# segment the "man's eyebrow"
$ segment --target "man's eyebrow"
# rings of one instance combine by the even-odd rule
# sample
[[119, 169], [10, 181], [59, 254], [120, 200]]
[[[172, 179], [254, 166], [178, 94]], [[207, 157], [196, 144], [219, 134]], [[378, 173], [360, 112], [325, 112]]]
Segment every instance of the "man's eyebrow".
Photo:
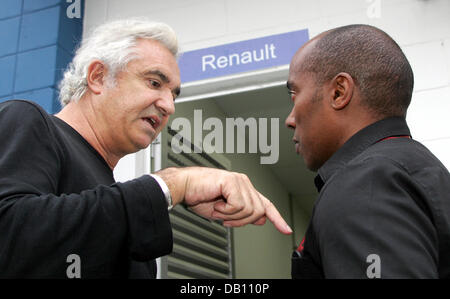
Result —
[[170, 81], [168, 77], [162, 72], [158, 70], [149, 70], [144, 73], [144, 76], [155, 75], [159, 76], [161, 80], [165, 82], [166, 83], [170, 83]]

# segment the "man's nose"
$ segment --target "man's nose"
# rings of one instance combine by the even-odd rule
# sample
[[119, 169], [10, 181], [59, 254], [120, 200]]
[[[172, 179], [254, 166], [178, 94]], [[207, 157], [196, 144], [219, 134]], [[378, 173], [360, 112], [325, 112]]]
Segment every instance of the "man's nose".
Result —
[[295, 121], [295, 117], [293, 115], [293, 109], [287, 117], [285, 121], [285, 125], [289, 128], [291, 129], [295, 129], [296, 128]]
[[166, 90], [164, 91], [163, 91], [159, 100], [155, 103], [156, 107], [160, 110], [163, 115], [167, 115], [168, 116], [174, 113], [175, 112], [174, 101], [174, 97], [171, 91], [170, 90]]

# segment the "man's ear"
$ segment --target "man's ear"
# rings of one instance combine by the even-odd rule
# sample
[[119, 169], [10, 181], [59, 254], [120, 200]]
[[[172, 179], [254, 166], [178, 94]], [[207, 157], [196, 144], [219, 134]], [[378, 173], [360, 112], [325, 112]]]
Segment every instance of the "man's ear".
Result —
[[88, 68], [87, 79], [87, 83], [90, 90], [95, 94], [100, 94], [101, 92], [105, 87], [106, 83], [107, 69], [103, 62], [98, 60], [92, 61]]
[[345, 108], [349, 104], [352, 99], [355, 87], [355, 83], [352, 77], [347, 73], [339, 73], [332, 79], [331, 84], [331, 91], [333, 94], [333, 98], [331, 102], [331, 106], [336, 110], [340, 110]]

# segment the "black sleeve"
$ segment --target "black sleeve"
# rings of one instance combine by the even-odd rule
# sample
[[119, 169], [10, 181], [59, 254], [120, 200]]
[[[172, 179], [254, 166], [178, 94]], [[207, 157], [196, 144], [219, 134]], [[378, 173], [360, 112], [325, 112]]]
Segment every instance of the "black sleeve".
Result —
[[425, 193], [421, 188], [401, 166], [386, 158], [378, 158], [369, 158], [353, 164], [343, 171], [337, 173], [329, 185], [325, 185], [316, 207], [317, 209], [314, 222], [320, 248], [320, 253], [325, 275], [328, 278], [438, 278], [438, 246], [437, 235], [431, 219], [418, 203], [424, 201]]
[[72, 254], [80, 255], [82, 277], [111, 277], [121, 267], [122, 259], [131, 253], [132, 257], [138, 260], [149, 260], [170, 252], [172, 247], [172, 235], [163, 193], [154, 179], [146, 176], [124, 183], [118, 183], [111, 186], [98, 186], [90, 190], [86, 190], [78, 194], [57, 194], [57, 189], [63, 154], [57, 146], [42, 112], [27, 102], [11, 102], [0, 105], [0, 277], [66, 277], [67, 257]]

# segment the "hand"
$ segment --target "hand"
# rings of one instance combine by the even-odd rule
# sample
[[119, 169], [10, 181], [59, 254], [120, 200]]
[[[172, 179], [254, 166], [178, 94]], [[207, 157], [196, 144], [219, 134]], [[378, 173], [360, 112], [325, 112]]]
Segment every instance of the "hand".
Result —
[[157, 173], [165, 181], [169, 188], [171, 193], [174, 205], [184, 200], [185, 204], [189, 206], [192, 211], [204, 217], [215, 220], [223, 220], [224, 226], [237, 227], [252, 223], [256, 225], [263, 225], [267, 218], [272, 222], [279, 231], [285, 234], [289, 234], [293, 232], [272, 203], [255, 189], [246, 175], [217, 169], [200, 167], [188, 167], [186, 168], [168, 168]]

